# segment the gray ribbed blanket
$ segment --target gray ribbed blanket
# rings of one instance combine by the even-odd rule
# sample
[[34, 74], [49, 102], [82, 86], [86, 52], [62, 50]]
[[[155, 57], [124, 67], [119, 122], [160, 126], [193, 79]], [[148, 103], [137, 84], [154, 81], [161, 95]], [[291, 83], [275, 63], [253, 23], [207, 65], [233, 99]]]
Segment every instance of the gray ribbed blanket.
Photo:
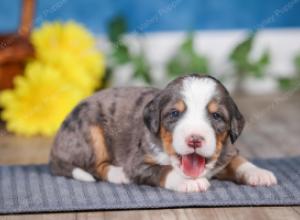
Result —
[[61, 177], [55, 177], [50, 174], [47, 165], [11, 166], [0, 166], [0, 213], [20, 213], [43, 212], [59, 212], [64, 211], [134, 209], [181, 207], [198, 207], [239, 206], [280, 205], [300, 205], [300, 157], [263, 160], [254, 160], [254, 163], [260, 166], [274, 171], [279, 181], [278, 185], [270, 187], [255, 187], [239, 185], [225, 181], [212, 180], [212, 185], [208, 192], [202, 193], [178, 193], [158, 188], [146, 186], [128, 185], [116, 185], [104, 182], [89, 183], [77, 181]]

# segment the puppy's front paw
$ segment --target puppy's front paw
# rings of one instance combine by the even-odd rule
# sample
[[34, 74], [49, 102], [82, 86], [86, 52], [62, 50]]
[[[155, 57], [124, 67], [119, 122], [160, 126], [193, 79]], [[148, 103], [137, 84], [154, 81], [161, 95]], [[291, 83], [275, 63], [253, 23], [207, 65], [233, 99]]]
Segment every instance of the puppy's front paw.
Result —
[[107, 180], [110, 182], [118, 184], [128, 184], [130, 182], [125, 173], [123, 170], [123, 168], [121, 167], [110, 165], [109, 168], [107, 176]]
[[270, 186], [276, 184], [277, 184], [277, 180], [274, 174], [270, 171], [257, 167], [248, 161], [247, 163], [242, 164], [237, 170], [237, 177], [239, 181], [241, 183], [253, 186]]
[[178, 173], [177, 171], [173, 170], [166, 176], [164, 187], [171, 190], [182, 192], [202, 192], [207, 191], [210, 185], [209, 181], [205, 178], [193, 179], [188, 179]]
[[210, 185], [209, 181], [205, 178], [200, 178], [198, 179], [192, 180], [190, 179], [183, 181], [176, 190], [182, 192], [206, 192]]

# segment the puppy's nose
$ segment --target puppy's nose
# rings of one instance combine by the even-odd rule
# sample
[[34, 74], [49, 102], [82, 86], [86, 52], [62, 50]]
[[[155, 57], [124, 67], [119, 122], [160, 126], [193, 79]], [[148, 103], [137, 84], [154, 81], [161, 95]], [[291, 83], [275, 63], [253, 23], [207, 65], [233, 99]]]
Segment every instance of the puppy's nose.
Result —
[[201, 147], [204, 140], [204, 138], [200, 135], [191, 135], [187, 140], [187, 144], [188, 146], [193, 148], [197, 148]]

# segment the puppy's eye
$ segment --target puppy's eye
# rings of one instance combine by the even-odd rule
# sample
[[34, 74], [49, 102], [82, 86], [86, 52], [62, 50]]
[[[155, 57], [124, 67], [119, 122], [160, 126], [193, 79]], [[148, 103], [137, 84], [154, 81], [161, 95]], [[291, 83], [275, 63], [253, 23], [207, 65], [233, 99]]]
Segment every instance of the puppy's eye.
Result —
[[178, 118], [180, 114], [181, 113], [177, 110], [172, 110], [170, 113], [170, 117], [173, 119]]
[[213, 115], [212, 116], [214, 120], [218, 121], [222, 120], [222, 117], [219, 113], [215, 112], [211, 114]]

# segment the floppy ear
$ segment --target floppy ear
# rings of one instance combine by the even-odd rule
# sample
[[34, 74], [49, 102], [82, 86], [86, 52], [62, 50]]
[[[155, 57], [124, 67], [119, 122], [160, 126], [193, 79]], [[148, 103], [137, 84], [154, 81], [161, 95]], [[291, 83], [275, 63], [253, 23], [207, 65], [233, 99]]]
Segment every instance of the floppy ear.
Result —
[[144, 122], [147, 127], [150, 131], [150, 132], [154, 134], [158, 134], [160, 126], [160, 105], [159, 107], [160, 98], [161, 97], [157, 96], [149, 102], [144, 108], [143, 112]]
[[236, 105], [232, 99], [231, 97], [230, 100], [230, 112], [231, 116], [230, 129], [230, 133], [229, 131], [231, 143], [233, 144], [237, 139], [241, 133], [244, 127], [245, 123], [244, 117], [243, 116], [240, 112]]

